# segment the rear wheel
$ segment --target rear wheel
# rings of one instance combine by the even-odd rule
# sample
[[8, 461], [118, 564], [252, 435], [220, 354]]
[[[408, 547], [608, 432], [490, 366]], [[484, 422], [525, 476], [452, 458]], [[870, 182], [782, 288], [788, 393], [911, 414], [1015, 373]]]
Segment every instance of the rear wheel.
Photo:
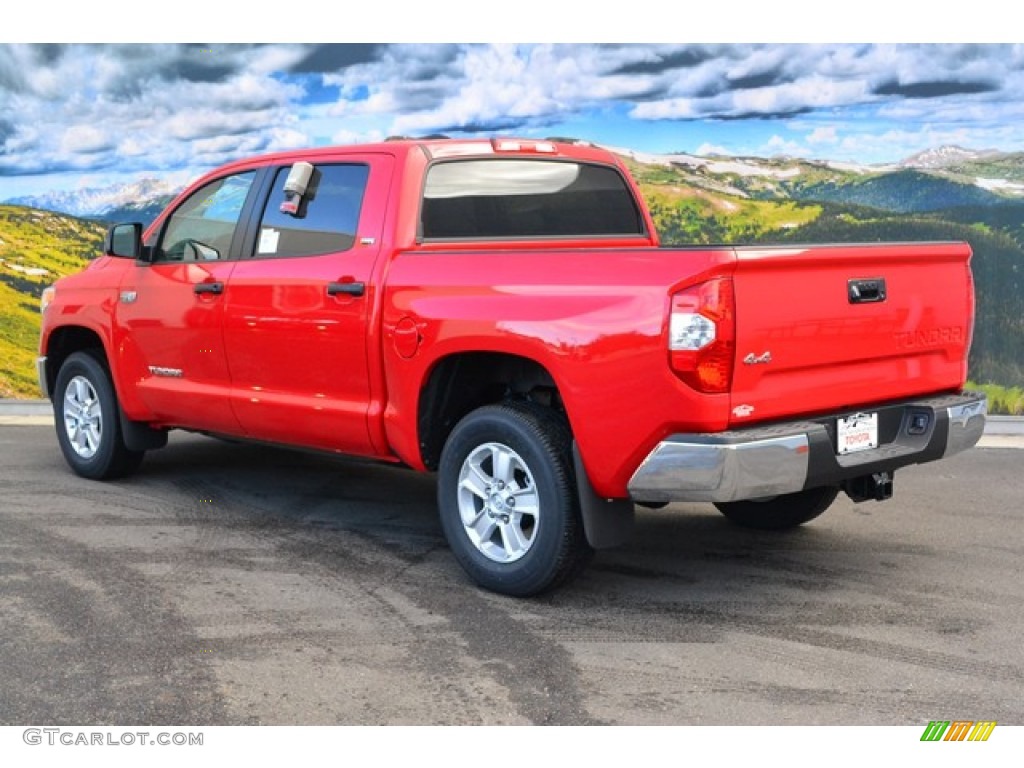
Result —
[[826, 486], [763, 499], [732, 502], [715, 503], [716, 508], [732, 522], [740, 526], [762, 530], [783, 530], [795, 527], [814, 519], [825, 511], [837, 497], [839, 489], [833, 486]]
[[79, 475], [92, 479], [109, 479], [129, 474], [137, 469], [143, 458], [145, 452], [128, 450], [124, 443], [119, 418], [120, 414], [114, 390], [107, 369], [97, 357], [88, 352], [75, 352], [65, 360], [58, 373], [55, 386], [53, 404], [58, 440], [63, 454], [70, 467]]
[[575, 575], [585, 565], [593, 551], [586, 542], [579, 510], [571, 456], [571, 437], [564, 419], [555, 411], [528, 403], [511, 403], [478, 408], [460, 421], [449, 436], [441, 456], [438, 483], [438, 501], [443, 531], [459, 563], [478, 584], [497, 593], [526, 597], [554, 587]]

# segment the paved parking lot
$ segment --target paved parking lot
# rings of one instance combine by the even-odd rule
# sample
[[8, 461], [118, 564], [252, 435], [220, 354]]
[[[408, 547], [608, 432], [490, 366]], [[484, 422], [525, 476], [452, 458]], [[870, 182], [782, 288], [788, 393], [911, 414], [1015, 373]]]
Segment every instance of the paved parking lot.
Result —
[[659, 512], [641, 511], [633, 544], [598, 556], [582, 578], [552, 596], [518, 601], [483, 592], [468, 583], [444, 544], [433, 505], [434, 479], [393, 468], [175, 434], [168, 449], [148, 456], [139, 476], [106, 485], [77, 479], [65, 468], [50, 426], [4, 426], [0, 439], [0, 723], [106, 724], [607, 723], [634, 724], [921, 724], [934, 719], [998, 720], [1002, 724], [1024, 724], [1024, 557], [1024, 452], [984, 447], [942, 463], [898, 472], [893, 502], [855, 505], [844, 499], [816, 522], [785, 536], [735, 529], [709, 505], [673, 505]]

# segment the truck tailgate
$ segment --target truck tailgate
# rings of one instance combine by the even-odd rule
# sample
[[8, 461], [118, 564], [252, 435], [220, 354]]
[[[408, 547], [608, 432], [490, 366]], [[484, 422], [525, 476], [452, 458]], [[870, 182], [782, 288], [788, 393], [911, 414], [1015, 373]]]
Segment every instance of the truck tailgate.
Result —
[[797, 415], [858, 409], [862, 406], [915, 395], [955, 390], [964, 383], [974, 301], [968, 264], [972, 253], [966, 242], [837, 246], [738, 248], [734, 281], [736, 300], [736, 345], [731, 424], [739, 425]]

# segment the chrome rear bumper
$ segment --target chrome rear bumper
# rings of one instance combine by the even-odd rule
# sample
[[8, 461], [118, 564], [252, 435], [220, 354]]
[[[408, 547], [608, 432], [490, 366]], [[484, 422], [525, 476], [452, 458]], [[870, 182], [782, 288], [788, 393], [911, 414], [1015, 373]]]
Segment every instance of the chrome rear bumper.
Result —
[[[891, 438], [874, 449], [840, 456], [835, 453], [834, 426], [836, 419], [847, 414], [718, 433], [672, 435], [658, 444], [636, 471], [627, 485], [630, 495], [635, 501], [700, 501], [723, 502], [782, 495], [876, 473], [892, 471], [902, 466], [936, 460], [967, 449], [978, 443], [984, 428], [987, 404], [984, 394], [970, 392], [957, 395], [935, 397], [864, 409], [879, 412], [882, 423], [880, 430]], [[911, 416], [929, 415], [927, 430], [919, 433], [911, 428]]]

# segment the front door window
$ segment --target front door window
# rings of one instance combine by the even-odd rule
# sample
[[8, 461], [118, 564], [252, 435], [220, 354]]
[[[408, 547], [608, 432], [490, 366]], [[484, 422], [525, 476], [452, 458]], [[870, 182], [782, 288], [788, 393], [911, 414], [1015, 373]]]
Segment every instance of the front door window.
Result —
[[240, 215], [255, 176], [253, 171], [216, 180], [200, 188], [181, 204], [168, 220], [160, 243], [154, 255], [154, 262], [215, 261], [229, 259], [231, 244]]

